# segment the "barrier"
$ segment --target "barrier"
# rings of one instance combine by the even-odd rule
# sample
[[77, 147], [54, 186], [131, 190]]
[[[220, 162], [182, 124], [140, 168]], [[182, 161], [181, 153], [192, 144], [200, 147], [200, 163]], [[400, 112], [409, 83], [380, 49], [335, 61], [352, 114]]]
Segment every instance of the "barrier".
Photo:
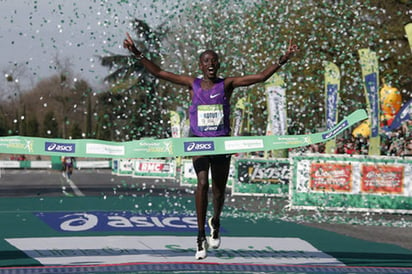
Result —
[[[43, 161], [38, 160], [34, 161], [21, 161], [9, 160], [0, 161], [0, 168], [19, 169], [23, 168], [32, 169], [50, 169], [54, 167], [52, 161], [45, 160]], [[75, 168], [82, 169], [92, 169], [97, 168], [102, 169], [107, 168], [111, 168], [111, 162], [107, 160], [102, 161], [76, 161]]]
[[354, 156], [350, 157], [338, 155], [307, 155], [305, 156], [292, 156], [293, 164], [292, 185], [290, 189], [290, 204], [292, 208], [300, 208], [311, 209], [320, 208], [328, 210], [370, 211], [400, 213], [412, 213], [412, 159], [389, 157]]
[[286, 197], [288, 196], [290, 176], [290, 165], [288, 159], [237, 159], [235, 164], [236, 166], [236, 171], [232, 191], [232, 195], [244, 195], [271, 196]]
[[[193, 167], [192, 160], [187, 159], [183, 159], [181, 165], [179, 177], [180, 179], [180, 185], [183, 186], [196, 187], [197, 183], [197, 177], [195, 171]], [[228, 180], [227, 183], [227, 187], [230, 188], [233, 186], [235, 173], [235, 161], [232, 157]], [[211, 172], [209, 169], [209, 178], [211, 178]]]

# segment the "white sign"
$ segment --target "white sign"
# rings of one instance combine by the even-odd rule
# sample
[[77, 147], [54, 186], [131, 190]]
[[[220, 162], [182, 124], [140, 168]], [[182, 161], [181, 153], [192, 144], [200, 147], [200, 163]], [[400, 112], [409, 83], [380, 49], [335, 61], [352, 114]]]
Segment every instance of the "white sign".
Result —
[[225, 149], [229, 151], [230, 150], [249, 149], [259, 149], [264, 147], [263, 140], [264, 139], [258, 139], [252, 140], [254, 139], [251, 139], [247, 140], [233, 140], [225, 141]]

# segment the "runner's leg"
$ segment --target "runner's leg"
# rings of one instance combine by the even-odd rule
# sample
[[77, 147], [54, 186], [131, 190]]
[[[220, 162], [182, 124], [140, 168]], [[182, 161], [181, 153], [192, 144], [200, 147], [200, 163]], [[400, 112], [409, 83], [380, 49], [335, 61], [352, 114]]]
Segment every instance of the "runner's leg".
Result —
[[208, 191], [209, 189], [208, 174], [210, 162], [209, 157], [195, 156], [193, 158], [193, 165], [197, 175], [197, 187], [195, 195], [195, 199], [197, 218], [198, 227], [199, 235], [203, 234], [204, 237], [205, 233], [205, 226], [207, 210], [208, 202]]
[[213, 217], [213, 224], [217, 229], [220, 225], [220, 216], [223, 209], [225, 194], [226, 187], [230, 168], [231, 155], [220, 155], [218, 156], [213, 156], [211, 163], [212, 186], [213, 200], [213, 210], [214, 208]]
[[197, 187], [195, 195], [196, 207], [197, 219], [198, 227], [197, 246], [197, 250], [195, 256], [196, 259], [203, 259], [207, 257], [207, 243], [205, 231], [205, 226], [207, 210], [208, 202], [208, 191], [209, 187], [208, 178], [209, 166], [210, 162], [208, 157], [195, 156], [193, 159], [193, 165], [197, 175]]

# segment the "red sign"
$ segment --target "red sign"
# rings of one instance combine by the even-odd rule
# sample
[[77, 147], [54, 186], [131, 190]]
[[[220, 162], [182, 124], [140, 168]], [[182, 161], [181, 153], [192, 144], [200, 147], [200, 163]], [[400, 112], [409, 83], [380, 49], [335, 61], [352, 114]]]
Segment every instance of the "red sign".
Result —
[[309, 185], [311, 189], [316, 191], [335, 192], [350, 192], [352, 189], [352, 168], [351, 164], [331, 163], [311, 163], [310, 172], [310, 178]]
[[164, 164], [163, 163], [153, 162], [142, 162], [139, 167], [139, 171], [146, 172], [160, 172], [163, 170], [164, 166]]
[[382, 165], [367, 165], [362, 165], [361, 184], [361, 192], [374, 193], [403, 194], [404, 185], [403, 181], [404, 173], [404, 166]]

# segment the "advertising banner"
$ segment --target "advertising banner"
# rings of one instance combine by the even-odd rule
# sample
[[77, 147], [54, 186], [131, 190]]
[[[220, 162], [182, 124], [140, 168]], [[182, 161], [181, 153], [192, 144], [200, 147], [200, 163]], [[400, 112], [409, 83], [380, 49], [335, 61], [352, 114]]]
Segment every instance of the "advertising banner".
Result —
[[134, 164], [134, 159], [118, 159], [118, 162], [117, 175], [122, 176], [132, 176], [133, 172]]
[[[180, 185], [183, 186], [187, 186], [196, 187], [197, 185], [197, 176], [193, 166], [192, 160], [190, 159], [183, 159], [182, 162], [181, 170], [180, 175]], [[235, 168], [234, 167], [234, 162], [233, 158], [232, 158], [227, 185], [228, 188], [232, 187], [234, 179]], [[209, 182], [212, 178], [210, 169], [209, 170]]]
[[288, 159], [237, 159], [235, 163], [236, 169], [234, 183], [233, 181], [232, 195], [254, 195], [277, 196], [287, 196], [288, 194], [290, 175], [290, 165]]
[[406, 35], [410, 46], [412, 52], [412, 23], [407, 23], [409, 24], [406, 24], [404, 28], [405, 28]]
[[170, 120], [172, 137], [175, 138], [180, 138], [181, 136], [181, 132], [180, 117], [177, 111], [170, 111]]
[[330, 192], [352, 192], [352, 171], [350, 163], [312, 163], [310, 167], [309, 186], [311, 191]]
[[358, 122], [364, 120], [367, 116], [365, 110], [357, 110], [346, 117], [332, 129], [322, 132], [312, 134], [296, 135], [249, 136], [229, 137], [196, 137], [186, 138], [146, 139], [124, 142], [105, 141], [93, 139], [71, 139], [45, 138], [18, 136], [0, 137], [0, 153], [31, 155], [67, 156], [93, 158], [121, 158], [125, 159], [138, 158], [168, 158], [182, 156], [226, 154], [233, 154], [245, 152], [264, 151], [275, 150], [305, 146], [316, 143], [324, 142], [333, 138]]
[[176, 174], [176, 165], [175, 160], [149, 159], [135, 159], [134, 162], [133, 177], [144, 178], [175, 178]]
[[236, 104], [235, 109], [233, 115], [233, 124], [232, 128], [233, 136], [241, 136], [243, 133], [243, 124], [245, 109], [245, 104], [246, 98], [240, 98]]
[[380, 155], [380, 138], [379, 134], [380, 122], [380, 107], [378, 89], [379, 91], [379, 82], [378, 84], [379, 75], [378, 60], [375, 52], [368, 49], [360, 49], [359, 54], [362, 73], [364, 83], [365, 95], [368, 108], [367, 110], [369, 115], [371, 133], [369, 137], [369, 155]]
[[292, 185], [290, 189], [290, 199], [292, 208], [318, 208], [334, 210], [366, 211], [412, 213], [412, 159], [393, 157], [378, 157], [364, 156], [352, 157], [336, 155], [329, 157], [325, 155], [294, 155], [292, 158], [293, 164]]
[[[197, 178], [196, 173], [193, 166], [192, 160], [187, 159], [183, 159], [182, 162], [180, 176], [180, 185], [183, 186], [196, 186], [197, 184]], [[210, 170], [209, 172], [209, 178], [211, 177]]]
[[[333, 63], [329, 62], [324, 62], [325, 72], [325, 99], [326, 121], [326, 126], [328, 130], [334, 127], [338, 121], [338, 107], [340, 84], [340, 71], [338, 67]], [[334, 138], [326, 143], [326, 153], [333, 153], [336, 148], [336, 143]]]
[[266, 82], [265, 83], [265, 89], [267, 98], [268, 114], [268, 124], [267, 131], [266, 135], [285, 135], [287, 126], [286, 119], [286, 97], [284, 85], [284, 76], [276, 73]]

